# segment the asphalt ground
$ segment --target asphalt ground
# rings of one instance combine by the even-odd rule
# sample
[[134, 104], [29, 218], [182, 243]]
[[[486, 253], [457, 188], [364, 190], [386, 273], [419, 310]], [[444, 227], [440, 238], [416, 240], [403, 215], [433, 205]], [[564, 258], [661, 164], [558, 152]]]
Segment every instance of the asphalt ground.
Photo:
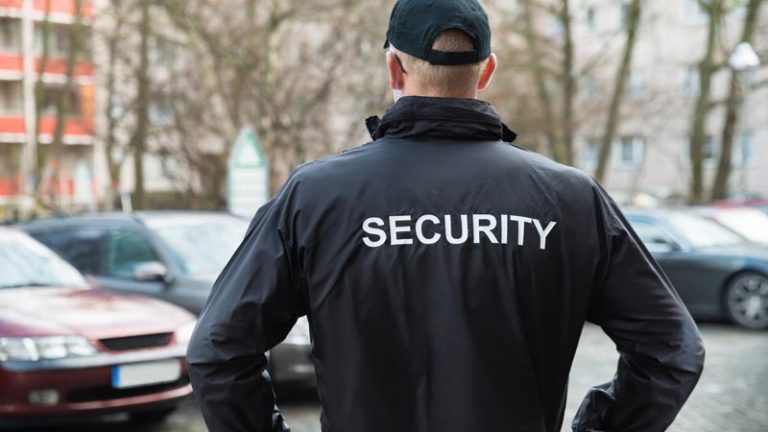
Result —
[[[701, 381], [669, 431], [677, 432], [768, 432], [768, 332], [753, 332], [722, 324], [700, 324], [707, 351], [707, 361]], [[563, 431], [570, 431], [569, 424], [588, 389], [612, 379], [618, 358], [613, 344], [597, 326], [585, 327], [572, 370], [565, 421]], [[36, 432], [205, 432], [206, 428], [194, 401], [190, 398], [163, 423], [154, 426], [133, 424], [118, 416], [111, 419], [107, 425], [103, 422], [57, 427], [25, 429]], [[277, 391], [279, 403], [294, 432], [321, 432], [319, 422], [320, 408], [313, 388], [292, 387], [288, 388], [279, 387]]]

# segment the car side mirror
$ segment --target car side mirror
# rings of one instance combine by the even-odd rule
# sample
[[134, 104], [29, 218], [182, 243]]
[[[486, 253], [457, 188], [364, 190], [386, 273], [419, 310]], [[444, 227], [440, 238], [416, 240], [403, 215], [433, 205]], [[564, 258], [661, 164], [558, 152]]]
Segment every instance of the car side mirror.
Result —
[[652, 253], [668, 253], [675, 252], [680, 250], [678, 244], [671, 240], [663, 237], [655, 237], [648, 239], [646, 245], [647, 249]]
[[151, 281], [161, 281], [165, 282], [168, 274], [166, 266], [159, 262], [155, 261], [139, 263], [134, 269], [133, 278], [138, 281], [142, 281], [146, 282]]

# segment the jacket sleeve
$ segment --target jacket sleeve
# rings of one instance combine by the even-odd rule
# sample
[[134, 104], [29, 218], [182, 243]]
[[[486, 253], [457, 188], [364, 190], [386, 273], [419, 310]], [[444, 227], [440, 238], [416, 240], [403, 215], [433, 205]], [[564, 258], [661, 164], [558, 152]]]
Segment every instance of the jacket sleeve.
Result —
[[294, 266], [287, 243], [288, 220], [287, 209], [289, 185], [271, 201], [259, 210], [250, 225], [245, 238], [216, 281], [193, 334], [187, 353], [188, 370], [196, 398], [210, 432], [242, 432], [290, 431], [275, 404], [275, 396], [267, 370], [267, 360], [265, 353], [284, 339], [296, 321], [303, 313], [301, 297], [296, 288]]
[[613, 381], [590, 389], [573, 422], [573, 430], [577, 432], [597, 431], [648, 432], [664, 431], [672, 422], [694, 388], [703, 370], [704, 350], [699, 331], [676, 292], [656, 261], [645, 248], [617, 206], [599, 186], [594, 185], [600, 240], [604, 251], [600, 270], [590, 303], [589, 320], [599, 325], [614, 342], [620, 355], [617, 371]]

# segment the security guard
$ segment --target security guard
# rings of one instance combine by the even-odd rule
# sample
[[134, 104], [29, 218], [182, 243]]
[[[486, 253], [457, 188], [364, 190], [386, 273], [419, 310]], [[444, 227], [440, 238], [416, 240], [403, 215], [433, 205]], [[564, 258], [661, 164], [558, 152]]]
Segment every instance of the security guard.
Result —
[[585, 320], [600, 325], [614, 341], [621, 355], [614, 381], [591, 389], [573, 422], [573, 431], [654, 432], [668, 428], [702, 373], [704, 350], [697, 328], [670, 283], [609, 197], [590, 177], [510, 144], [515, 138], [490, 105], [475, 98], [488, 85], [496, 65], [486, 13], [476, 0], [400, 0], [394, 7], [387, 36], [389, 78], [397, 101], [381, 120], [372, 117], [367, 123], [374, 141], [360, 147], [298, 167], [277, 195], [257, 213], [243, 242], [217, 280], [190, 344], [188, 360], [191, 379], [208, 427], [213, 432], [288, 430], [275, 404], [265, 353], [283, 340], [298, 318], [306, 314], [310, 323], [324, 432], [478, 432], [483, 431], [560, 432], [570, 368]]

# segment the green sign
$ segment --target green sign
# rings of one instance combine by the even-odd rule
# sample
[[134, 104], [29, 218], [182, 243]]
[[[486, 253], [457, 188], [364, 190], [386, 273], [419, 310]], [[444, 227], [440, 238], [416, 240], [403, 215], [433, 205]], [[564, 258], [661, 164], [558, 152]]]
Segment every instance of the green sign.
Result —
[[260, 207], [269, 200], [269, 169], [258, 139], [251, 127], [243, 127], [239, 133], [228, 162], [228, 209], [233, 214], [245, 217], [252, 217]]

